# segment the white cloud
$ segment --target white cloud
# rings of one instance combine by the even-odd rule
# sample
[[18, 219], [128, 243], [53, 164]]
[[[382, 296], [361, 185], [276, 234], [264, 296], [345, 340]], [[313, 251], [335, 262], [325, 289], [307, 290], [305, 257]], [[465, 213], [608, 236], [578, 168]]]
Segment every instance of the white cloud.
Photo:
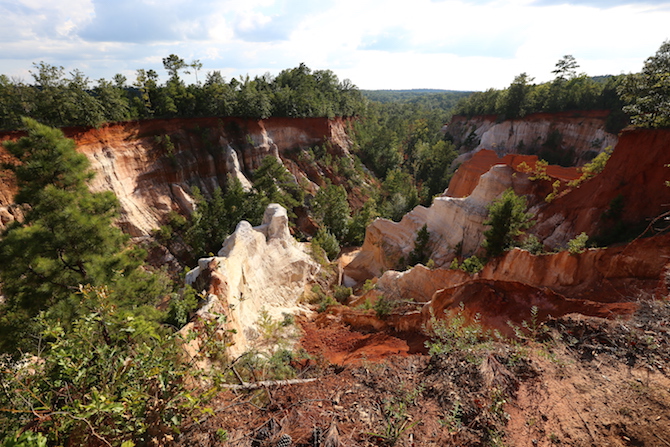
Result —
[[165, 79], [161, 58], [174, 52], [188, 61], [200, 58], [205, 71], [218, 69], [229, 78], [237, 75], [275, 73], [303, 62], [313, 69], [332, 69], [341, 79], [348, 78], [363, 88], [439, 88], [472, 90], [507, 86], [518, 73], [526, 72], [538, 81], [550, 80], [555, 61], [567, 53], [575, 56], [582, 70], [592, 75], [637, 71], [669, 35], [667, 30], [670, 14], [667, 1], [604, 1], [568, 2], [564, 0], [419, 0], [409, 3], [403, 0], [338, 0], [315, 2], [311, 0], [159, 0], [68, 0], [60, 3], [43, 0], [7, 0], [0, 4], [0, 14], [4, 19], [0, 34], [3, 50], [0, 56], [0, 73], [25, 76], [32, 62], [43, 61], [71, 69], [78, 68], [94, 79], [122, 72], [131, 79], [137, 68], [154, 68]]

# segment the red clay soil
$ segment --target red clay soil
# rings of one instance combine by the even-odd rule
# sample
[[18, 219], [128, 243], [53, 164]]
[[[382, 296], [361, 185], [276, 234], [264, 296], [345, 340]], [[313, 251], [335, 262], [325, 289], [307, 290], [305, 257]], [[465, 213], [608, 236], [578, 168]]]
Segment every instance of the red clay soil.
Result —
[[519, 327], [524, 321], [529, 322], [533, 319], [531, 309], [534, 305], [538, 310], [536, 318], [537, 323], [547, 320], [550, 316], [556, 318], [572, 313], [605, 318], [610, 318], [631, 315], [637, 308], [637, 303], [601, 303], [584, 300], [567, 298], [546, 288], [542, 289], [518, 282], [487, 280], [474, 280], [461, 285], [436, 292], [430, 304], [423, 309], [424, 323], [429, 324], [431, 315], [441, 316], [446, 313], [458, 311], [462, 303], [466, 315], [472, 318], [478, 314], [483, 325], [490, 329], [495, 329], [507, 336], [514, 336], [512, 328], [507, 324], [511, 321]]
[[361, 333], [346, 337], [347, 328], [336, 318], [321, 318], [324, 327], [307, 326], [303, 345], [315, 352], [325, 349], [324, 356], [312, 355], [313, 362], [296, 366], [298, 377], [317, 379], [291, 385], [279, 384], [249, 391], [222, 391], [207, 405], [213, 411], [182, 426], [180, 432], [171, 437], [178, 446], [226, 446], [253, 447], [287, 445], [286, 440], [299, 447], [331, 445], [340, 447], [377, 446], [433, 447], [438, 445], [472, 447], [497, 445], [539, 447], [567, 446], [574, 447], [656, 447], [670, 445], [670, 380], [667, 375], [670, 365], [670, 307], [666, 302], [642, 303], [631, 319], [613, 321], [572, 315], [550, 320], [545, 329], [546, 341], [527, 340], [515, 345], [494, 342], [481, 348], [474, 345], [465, 351], [453, 351], [447, 355], [394, 355], [374, 357], [379, 351], [369, 350], [370, 357], [345, 364], [330, 365], [326, 358], [334, 352], [363, 352], [357, 344], [367, 338]]
[[[422, 353], [426, 352], [424, 344], [427, 339], [420, 331], [408, 332], [396, 332], [375, 317], [372, 312], [368, 313], [367, 318], [361, 318], [361, 314], [366, 313], [341, 306], [337, 306], [328, 311], [336, 314], [322, 313], [314, 321], [301, 321], [301, 327], [304, 333], [299, 345], [313, 358], [324, 360], [331, 364], [338, 365], [358, 365], [364, 362], [377, 363], [391, 356], [405, 357], [411, 354]], [[360, 322], [376, 320], [379, 325], [385, 326], [383, 330], [375, 330], [370, 326]], [[359, 324], [358, 328], [347, 323]], [[347, 313], [358, 314], [353, 317]]]
[[[447, 196], [459, 198], [469, 196], [477, 185], [481, 176], [485, 173], [489, 171], [492, 166], [502, 164], [509, 166], [519, 172], [519, 164], [526, 163], [531, 170], [534, 170], [538, 160], [538, 156], [530, 155], [508, 154], [500, 159], [493, 150], [483, 149], [475, 153], [472, 158], [462, 164], [458, 169], [451, 180], [447, 192]], [[564, 183], [579, 178], [581, 174], [573, 167], [563, 167], [555, 165], [549, 165], [546, 169], [546, 174], [553, 180], [560, 180]]]

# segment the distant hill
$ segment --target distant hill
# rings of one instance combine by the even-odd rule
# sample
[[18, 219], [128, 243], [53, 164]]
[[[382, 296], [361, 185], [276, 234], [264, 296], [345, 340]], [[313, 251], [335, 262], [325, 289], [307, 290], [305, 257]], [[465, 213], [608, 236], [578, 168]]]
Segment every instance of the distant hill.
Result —
[[383, 103], [394, 102], [412, 103], [417, 102], [425, 102], [428, 98], [428, 102], [454, 102], [463, 97], [470, 96], [473, 92], [467, 91], [444, 90], [438, 89], [409, 89], [407, 90], [361, 90], [361, 93], [367, 98], [371, 100]]

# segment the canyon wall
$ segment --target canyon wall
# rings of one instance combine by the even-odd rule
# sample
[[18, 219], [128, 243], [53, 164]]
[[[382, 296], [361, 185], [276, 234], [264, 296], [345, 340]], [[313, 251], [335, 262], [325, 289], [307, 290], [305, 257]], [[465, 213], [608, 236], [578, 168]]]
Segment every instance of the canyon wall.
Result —
[[487, 115], [468, 118], [464, 116], [456, 116], [443, 128], [443, 132], [450, 136], [464, 154], [455, 161], [460, 164], [466, 161], [475, 153], [482, 149], [489, 149], [494, 151], [501, 157], [507, 154], [541, 154], [548, 151], [561, 155], [562, 160], [571, 165], [582, 165], [609, 146], [615, 147], [618, 136], [605, 131], [609, 111], [578, 111], [547, 114], [543, 113], [530, 114], [520, 119], [499, 121], [496, 116]]
[[641, 226], [640, 231], [657, 216], [670, 210], [670, 188], [666, 184], [670, 179], [670, 129], [629, 129], [622, 132], [617, 145], [602, 173], [583, 183], [577, 188], [551, 202], [537, 212], [538, 225], [532, 230], [551, 247], [559, 247], [583, 231], [592, 237], [615, 231], [619, 228]]
[[[418, 207], [397, 223], [379, 218], [369, 226], [362, 249], [345, 270], [351, 284], [382, 274], [387, 270], [399, 268], [413, 249], [417, 231], [425, 224], [430, 232], [431, 257], [438, 266], [444, 266], [459, 252], [466, 256], [476, 253], [482, 242], [487, 205], [509, 187], [527, 198], [530, 211], [535, 215], [536, 225], [530, 229], [549, 249], [565, 248], [568, 241], [583, 231], [592, 238], [627, 228], [643, 227], [655, 217], [670, 210], [670, 189], [666, 184], [670, 178], [670, 130], [652, 130], [630, 129], [623, 132], [603, 172], [573, 188], [567, 186], [567, 182], [580, 176], [576, 169], [551, 166], [546, 169], [547, 179], [530, 180], [529, 174], [518, 171], [521, 161], [534, 168], [537, 157], [509, 155], [499, 159], [492, 151], [481, 150], [459, 168], [444, 196], [435, 198], [430, 208]], [[557, 180], [559, 187], [555, 199], [546, 201]]]
[[[228, 175], [236, 176], [246, 188], [250, 186], [247, 176], [258, 167], [265, 156], [272, 155], [280, 158], [298, 181], [303, 178], [315, 191], [316, 185], [323, 182], [319, 172], [306, 173], [290, 158], [296, 151], [327, 143], [330, 152], [339, 156], [348, 156], [351, 143], [346, 133], [346, 123], [343, 119], [307, 118], [302, 119], [276, 118], [258, 120], [235, 118], [196, 118], [190, 119], [152, 120], [108, 124], [98, 128], [63, 128], [65, 135], [75, 140], [78, 150], [88, 157], [96, 174], [91, 186], [92, 191], [114, 191], [121, 204], [121, 215], [118, 221], [119, 226], [132, 236], [142, 236], [159, 227], [165, 215], [172, 210], [184, 213], [192, 212], [193, 201], [190, 191], [195, 185], [206, 195], [224, 184]], [[11, 171], [0, 171], [0, 223], [6, 224], [17, 213], [12, 204], [16, 186]], [[22, 135], [18, 132], [0, 134], [0, 140], [15, 139]], [[0, 161], [10, 161], [10, 157], [0, 145]]]

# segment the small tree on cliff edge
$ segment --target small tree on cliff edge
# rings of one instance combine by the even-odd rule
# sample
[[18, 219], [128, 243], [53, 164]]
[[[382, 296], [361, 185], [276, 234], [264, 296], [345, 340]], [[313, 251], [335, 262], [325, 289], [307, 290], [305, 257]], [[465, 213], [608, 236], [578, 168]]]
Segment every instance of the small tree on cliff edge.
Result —
[[521, 235], [525, 229], [529, 228], [534, 223], [532, 220], [532, 214], [526, 213], [527, 205], [525, 197], [517, 196], [511, 188], [504, 192], [500, 198], [495, 200], [487, 207], [488, 213], [488, 219], [483, 223], [492, 227], [484, 232], [485, 240], [482, 246], [486, 249], [488, 257], [496, 257], [502, 254], [512, 246], [517, 236]]

